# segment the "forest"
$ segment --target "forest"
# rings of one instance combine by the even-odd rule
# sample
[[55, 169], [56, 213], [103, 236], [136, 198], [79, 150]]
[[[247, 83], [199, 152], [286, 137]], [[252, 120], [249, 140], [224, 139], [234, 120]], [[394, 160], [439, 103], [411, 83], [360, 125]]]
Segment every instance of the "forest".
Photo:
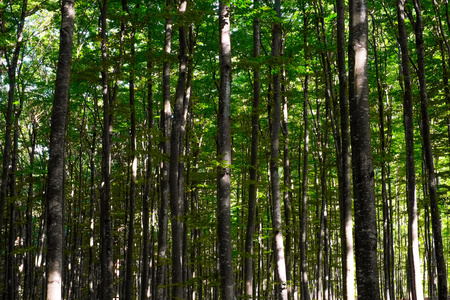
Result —
[[446, 0], [0, 0], [0, 147], [1, 151], [0, 220], [0, 299], [206, 299], [345, 300], [448, 299], [450, 236], [450, 9]]

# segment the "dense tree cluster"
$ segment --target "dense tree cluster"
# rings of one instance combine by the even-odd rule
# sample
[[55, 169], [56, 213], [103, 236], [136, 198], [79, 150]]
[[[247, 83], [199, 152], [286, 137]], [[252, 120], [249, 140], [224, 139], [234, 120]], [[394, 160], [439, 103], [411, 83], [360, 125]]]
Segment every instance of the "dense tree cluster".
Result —
[[0, 220], [0, 291], [1, 299], [326, 299], [447, 299], [449, 245], [450, 104], [449, 67], [450, 47], [450, 12], [447, 0], [123, 0], [73, 1], [0, 0], [0, 145], [1, 151]]

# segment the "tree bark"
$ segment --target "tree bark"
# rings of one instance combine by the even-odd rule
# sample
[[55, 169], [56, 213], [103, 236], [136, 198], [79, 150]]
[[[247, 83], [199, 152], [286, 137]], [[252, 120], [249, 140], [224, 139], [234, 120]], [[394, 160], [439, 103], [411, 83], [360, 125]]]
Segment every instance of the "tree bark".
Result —
[[394, 278], [393, 274], [394, 268], [394, 259], [391, 255], [390, 246], [391, 245], [392, 233], [390, 230], [392, 221], [390, 217], [391, 215], [391, 209], [389, 202], [387, 191], [387, 178], [386, 155], [387, 150], [386, 143], [384, 108], [382, 83], [379, 69], [378, 48], [378, 42], [377, 37], [379, 36], [378, 25], [376, 25], [375, 16], [371, 14], [373, 22], [373, 35], [372, 33], [373, 42], [376, 74], [378, 102], [380, 141], [381, 171], [381, 185], [383, 214], [383, 250], [384, 284], [385, 300], [391, 300], [395, 299]]
[[[244, 269], [245, 275], [245, 295], [250, 299], [252, 299], [254, 295], [253, 286], [253, 280], [254, 276], [253, 271], [253, 243], [255, 228], [256, 207], [257, 195], [258, 146], [259, 116], [259, 109], [261, 89], [260, 72], [260, 66], [256, 65], [253, 71], [253, 91], [252, 114], [252, 130], [251, 153], [249, 175], [249, 189], [248, 218], [247, 225], [245, 247], [246, 256]], [[256, 60], [260, 54], [260, 25], [259, 18], [255, 17], [253, 20], [253, 56]], [[259, 5], [259, 0], [254, 0], [254, 10], [258, 9]]]
[[345, 57], [345, 9], [343, 0], [336, 0], [337, 12], [337, 48], [338, 62], [339, 84], [339, 97], [341, 139], [341, 153], [340, 158], [341, 180], [339, 185], [340, 193], [341, 227], [342, 261], [344, 288], [344, 300], [353, 300], [355, 295], [354, 284], [354, 265], [353, 242], [353, 227], [351, 194], [350, 147], [349, 119], [348, 110], [347, 83], [347, 75]]
[[232, 300], [235, 298], [234, 289], [234, 278], [231, 253], [232, 249], [231, 240], [230, 216], [231, 176], [232, 153], [231, 142], [231, 71], [232, 67], [231, 63], [230, 16], [230, 0], [219, 1], [219, 31], [220, 41], [219, 48], [220, 70], [219, 106], [218, 119], [218, 134], [217, 151], [219, 164], [217, 169], [218, 205], [218, 231], [219, 263], [222, 299], [227, 300]]
[[418, 76], [420, 89], [421, 109], [423, 144], [427, 178], [428, 176], [428, 186], [432, 220], [432, 224], [435, 247], [438, 273], [438, 300], [447, 300], [448, 293], [447, 280], [447, 273], [444, 255], [442, 236], [442, 232], [440, 212], [438, 205], [437, 184], [434, 168], [434, 164], [432, 152], [430, 133], [431, 133], [428, 109], [428, 103], [427, 88], [426, 84], [424, 51], [423, 28], [421, 10], [422, 9], [420, 0], [414, 0], [414, 9], [416, 13], [416, 22], [415, 26], [416, 40], [416, 49], [418, 57]]
[[[279, 148], [279, 141], [281, 118], [281, 78], [280, 74], [281, 66], [277, 60], [279, 59], [281, 46], [281, 25], [279, 19], [272, 24], [272, 55], [276, 64], [273, 70], [273, 105], [271, 135], [270, 175], [272, 194], [272, 221], [274, 244], [273, 243], [275, 266], [275, 291], [276, 299], [283, 300], [288, 300], [285, 256], [283, 240], [281, 208], [280, 177], [278, 172]], [[281, 0], [275, 0], [275, 11], [278, 18], [281, 18]]]
[[[135, 84], [134, 73], [135, 65], [132, 64], [132, 67], [130, 71], [129, 88], [129, 103], [131, 111], [130, 116], [130, 135], [131, 153], [130, 158], [131, 172], [129, 198], [129, 213], [128, 236], [126, 251], [126, 258], [125, 295], [125, 299], [129, 300], [134, 299], [133, 294], [133, 252], [135, 224], [134, 225], [135, 212], [136, 190], [137, 168], [136, 141], [136, 118], [135, 95]], [[131, 45], [131, 60], [135, 61], [135, 40], [136, 26], [132, 20]], [[132, 19], [133, 17], [128, 10], [127, 5], [127, 0], [122, 0], [123, 10], [127, 12]]]
[[401, 53], [401, 64], [403, 80], [404, 92], [403, 102], [406, 152], [406, 183], [408, 218], [408, 255], [410, 286], [410, 299], [423, 299], [423, 294], [420, 279], [420, 263], [418, 239], [418, 224], [417, 205], [415, 179], [414, 139], [412, 91], [409, 61], [409, 56], [407, 35], [404, 17], [405, 15], [404, 10], [405, 0], [397, 0], [397, 15], [399, 35], [399, 41]]
[[[309, 300], [310, 298], [308, 285], [307, 258], [306, 254], [307, 244], [307, 199], [308, 177], [308, 166], [309, 144], [309, 128], [308, 113], [309, 91], [309, 75], [307, 72], [305, 75], [303, 90], [304, 97], [303, 102], [304, 135], [303, 146], [302, 182], [300, 209], [300, 219], [301, 217], [300, 226], [301, 231], [300, 252], [300, 270], [301, 300]], [[303, 34], [303, 38], [305, 50], [305, 57], [306, 67], [307, 69], [309, 64], [308, 62], [309, 58], [307, 38], [309, 16], [305, 16]]]
[[367, 68], [368, 46], [368, 31], [367, 0], [350, 0], [350, 33], [349, 56], [349, 84], [351, 140], [353, 163], [353, 183], [355, 218], [355, 250], [358, 300], [380, 300], [379, 279], [377, 264], [377, 237], [376, 214], [374, 190], [374, 175], [372, 161], [368, 93], [368, 72]]
[[[170, 192], [171, 219], [172, 229], [172, 284], [173, 288], [172, 293], [172, 298], [177, 299], [184, 299], [183, 276], [184, 259], [183, 256], [183, 238], [184, 226], [182, 218], [184, 208], [183, 193], [180, 193], [180, 190], [184, 190], [180, 187], [179, 176], [179, 159], [181, 146], [182, 142], [180, 140], [183, 121], [184, 101], [187, 71], [187, 33], [186, 26], [182, 25], [179, 29], [179, 45], [180, 43], [179, 58], [180, 62], [178, 83], [176, 89], [176, 96], [172, 126], [170, 145], [170, 170], [169, 174]], [[179, 16], [184, 22], [184, 14], [187, 8], [187, 1], [183, 0], [180, 4], [179, 9]]]
[[[164, 54], [163, 73], [162, 86], [163, 84], [163, 109], [161, 117], [161, 128], [163, 140], [162, 150], [164, 155], [163, 157], [161, 175], [161, 201], [158, 216], [158, 261], [156, 281], [156, 299], [166, 299], [166, 290], [165, 283], [167, 264], [165, 261], [167, 256], [167, 243], [168, 221], [168, 216], [169, 194], [170, 190], [169, 185], [169, 173], [170, 165], [165, 157], [169, 157], [170, 153], [170, 133], [171, 115], [172, 115], [170, 103], [170, 58], [171, 50], [172, 28], [172, 19], [170, 15], [165, 20]], [[166, 0], [166, 13], [170, 14], [171, 6], [171, 0]]]
[[[26, 16], [27, 16], [27, 8], [28, 2], [27, 0], [23, 0], [20, 18], [18, 22], [18, 26], [16, 36], [16, 44], [14, 48], [11, 62], [5, 54], [6, 58], [9, 82], [8, 99], [6, 107], [5, 120], [5, 134], [2, 157], [2, 174], [0, 188], [0, 233], [2, 230], [3, 222], [8, 185], [9, 170], [11, 158], [11, 151], [12, 145], [11, 134], [13, 122], [13, 106], [16, 82], [16, 71], [23, 42], [23, 34]], [[1, 25], [4, 26], [3, 22]]]
[[50, 141], [50, 152], [48, 172], [47, 201], [48, 220], [47, 235], [47, 299], [55, 300], [62, 299], [63, 258], [64, 236], [64, 172], [65, 150], [66, 142], [65, 137], [69, 98], [69, 86], [71, 66], [74, 23], [75, 15], [74, 0], [66, 0], [62, 2], [61, 12], [62, 16], [60, 35], [60, 45], [55, 87], [55, 94], [52, 111]]
[[[147, 64], [147, 93], [146, 124], [147, 134], [146, 136], [147, 140], [146, 149], [147, 153], [146, 162], [146, 171], [143, 196], [142, 197], [142, 224], [143, 228], [142, 241], [143, 244], [142, 249], [142, 263], [143, 267], [141, 275], [141, 279], [140, 300], [148, 299], [149, 285], [149, 271], [151, 271], [149, 258], [150, 252], [150, 225], [149, 218], [150, 220], [150, 208], [149, 201], [151, 184], [153, 183], [152, 176], [153, 170], [152, 157], [152, 146], [153, 114], [153, 82], [152, 78], [153, 74], [153, 63], [150, 56], [152, 54], [148, 53]], [[151, 36], [150, 33], [148, 43], [149, 47], [148, 51], [151, 51], [150, 44]]]
[[110, 94], [107, 64], [108, 64], [107, 41], [107, 20], [108, 0], [103, 0], [101, 11], [101, 36], [102, 68], [101, 74], [102, 80], [103, 118], [102, 143], [101, 179], [100, 196], [100, 233], [101, 255], [100, 259], [101, 267], [101, 282], [100, 295], [101, 299], [107, 300], [112, 299], [113, 295], [113, 242], [110, 209], [110, 188], [111, 166], [111, 147], [112, 123], [110, 113]]

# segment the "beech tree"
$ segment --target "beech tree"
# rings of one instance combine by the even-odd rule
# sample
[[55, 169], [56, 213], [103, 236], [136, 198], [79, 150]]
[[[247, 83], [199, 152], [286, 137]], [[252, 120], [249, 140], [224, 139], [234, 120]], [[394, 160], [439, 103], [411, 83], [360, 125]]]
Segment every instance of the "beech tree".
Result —
[[64, 237], [63, 229], [64, 227], [64, 185], [65, 137], [67, 116], [69, 100], [69, 85], [71, 69], [73, 36], [75, 12], [74, 1], [68, 0], [62, 2], [61, 15], [60, 45], [55, 87], [55, 96], [52, 109], [51, 129], [50, 140], [50, 151], [48, 175], [47, 202], [48, 209], [47, 246], [47, 299], [62, 299], [63, 259]]
[[372, 162], [372, 155], [369, 118], [368, 81], [367, 61], [368, 57], [368, 29], [367, 0], [351, 0], [350, 5], [349, 72], [349, 93], [351, 138], [353, 169], [353, 186], [355, 217], [355, 250], [356, 272], [358, 299], [379, 299], [379, 281], [377, 263], [377, 237], [376, 214], [374, 192], [374, 174]]
[[218, 224], [219, 266], [220, 271], [221, 291], [222, 299], [229, 300], [235, 298], [233, 268], [231, 250], [232, 252], [230, 225], [231, 187], [231, 166], [232, 162], [231, 151], [231, 69], [231, 44], [230, 33], [231, 27], [230, 20], [230, 10], [229, 1], [219, 1], [219, 18], [220, 40], [219, 46], [220, 68], [220, 81], [218, 123], [218, 133], [217, 150], [218, 158], [217, 177], [218, 197], [217, 202], [218, 208], [217, 212]]

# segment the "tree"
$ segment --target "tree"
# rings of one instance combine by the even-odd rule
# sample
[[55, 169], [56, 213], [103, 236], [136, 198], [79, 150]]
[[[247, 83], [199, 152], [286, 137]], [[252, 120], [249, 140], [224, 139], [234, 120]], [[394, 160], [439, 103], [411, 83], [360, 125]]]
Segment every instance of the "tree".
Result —
[[413, 119], [412, 89], [409, 62], [408, 42], [404, 17], [404, 7], [405, 1], [401, 0], [397, 0], [397, 15], [399, 35], [399, 42], [402, 56], [401, 63], [403, 73], [404, 93], [403, 99], [405, 132], [406, 156], [406, 170], [407, 192], [408, 218], [408, 245], [410, 288], [410, 299], [423, 299], [423, 294], [419, 276], [420, 270], [420, 263], [418, 239], [418, 224], [417, 205], [415, 181], [414, 142]]
[[221, 292], [223, 300], [231, 300], [235, 298], [234, 289], [234, 278], [231, 253], [230, 210], [230, 200], [231, 166], [232, 162], [231, 155], [231, 88], [231, 45], [230, 32], [231, 28], [230, 19], [230, 10], [229, 1], [219, 1], [219, 32], [220, 40], [219, 47], [220, 69], [219, 111], [218, 114], [218, 129], [217, 152], [218, 159], [217, 176], [217, 202], [218, 208], [217, 212], [218, 224], [219, 263], [221, 287]]
[[344, 293], [345, 300], [354, 300], [354, 268], [352, 214], [351, 192], [350, 146], [347, 88], [347, 74], [345, 60], [345, 9], [343, 0], [336, 0], [337, 14], [337, 46], [339, 82], [339, 97], [341, 140], [340, 147], [340, 177], [339, 187], [340, 191], [341, 229], [342, 263], [343, 267]]
[[[281, 205], [280, 180], [278, 171], [279, 143], [281, 116], [281, 67], [277, 60], [280, 56], [281, 42], [281, 27], [280, 20], [274, 20], [272, 27], [272, 55], [276, 63], [273, 76], [273, 104], [271, 136], [271, 151], [270, 174], [272, 193], [272, 220], [274, 244], [273, 243], [274, 251], [276, 283], [276, 299], [280, 299], [287, 300], [287, 289], [286, 266], [284, 251], [282, 228]], [[281, 1], [277, 0], [274, 5], [277, 18], [281, 18]]]
[[102, 143], [102, 156], [101, 173], [102, 183], [100, 191], [100, 224], [101, 254], [101, 287], [100, 294], [102, 299], [112, 299], [113, 287], [113, 247], [111, 222], [110, 189], [111, 165], [111, 141], [112, 127], [110, 107], [110, 91], [107, 66], [108, 62], [107, 41], [107, 20], [108, 0], [103, 0], [101, 8], [101, 39], [102, 69], [101, 73], [102, 81], [103, 118]]
[[358, 299], [380, 299], [379, 292], [379, 283], [377, 263], [377, 237], [376, 214], [374, 192], [374, 174], [372, 162], [372, 156], [370, 130], [368, 92], [368, 72], [367, 68], [368, 46], [368, 33], [367, 0], [350, 0], [350, 27], [349, 50], [349, 89], [351, 140], [353, 165], [353, 184], [355, 219], [355, 250], [356, 272]]
[[56, 79], [55, 88], [55, 96], [52, 109], [51, 129], [50, 140], [50, 152], [48, 174], [47, 202], [48, 216], [47, 239], [47, 299], [52, 300], [62, 299], [63, 259], [64, 235], [64, 183], [65, 139], [66, 125], [68, 109], [70, 73], [71, 69], [73, 36], [75, 13], [74, 4], [74, 0], [66, 0], [62, 2], [61, 13], [62, 17], [60, 35], [60, 45]]
[[187, 41], [187, 31], [184, 23], [184, 17], [187, 7], [187, 0], [181, 0], [179, 7], [179, 12], [182, 24], [179, 29], [179, 45], [180, 43], [179, 58], [180, 64], [178, 81], [176, 89], [174, 113], [174, 117], [172, 123], [172, 127], [170, 145], [170, 171], [169, 175], [170, 191], [170, 200], [172, 216], [171, 218], [173, 243], [172, 246], [172, 261], [173, 265], [172, 278], [173, 289], [172, 298], [177, 299], [184, 299], [183, 282], [183, 269], [185, 264], [183, 254], [183, 240], [184, 226], [182, 216], [184, 211], [183, 188], [180, 184], [179, 163], [181, 151], [180, 150], [183, 143], [183, 138], [181, 134], [181, 129], [183, 122], [183, 117], [185, 92], [187, 72], [187, 62], [188, 58], [187, 53], [188, 48]]
[[[166, 275], [166, 269], [167, 243], [169, 192], [169, 173], [170, 165], [166, 158], [162, 160], [161, 181], [161, 195], [160, 208], [158, 212], [158, 229], [158, 262], [156, 282], [157, 289], [156, 294], [156, 299], [165, 299], [168, 297], [165, 294], [166, 288], [164, 287]], [[170, 93], [170, 60], [172, 33], [172, 19], [170, 15], [171, 5], [171, 0], [166, 0], [166, 12], [168, 15], [165, 19], [164, 49], [163, 74], [163, 108], [161, 112], [161, 131], [163, 139], [162, 144], [162, 151], [166, 156], [170, 156], [170, 130], [171, 118]]]
[[416, 13], [416, 22], [415, 26], [417, 58], [418, 66], [418, 78], [420, 89], [420, 101], [422, 125], [423, 147], [426, 169], [426, 173], [428, 180], [428, 186], [432, 220], [432, 224], [436, 256], [438, 275], [438, 299], [441, 300], [447, 299], [448, 292], [447, 283], [447, 271], [443, 252], [442, 233], [440, 215], [438, 204], [437, 185], [434, 167], [434, 161], [432, 153], [430, 134], [430, 125], [428, 109], [428, 100], [425, 70], [425, 60], [422, 16], [421, 12], [422, 8], [420, 0], [414, 0], [414, 9]]
[[[252, 131], [251, 154], [251, 159], [249, 173], [250, 177], [248, 203], [248, 218], [245, 245], [246, 256], [245, 267], [245, 293], [250, 299], [254, 296], [253, 285], [253, 280], [254, 276], [253, 271], [253, 249], [255, 226], [257, 192], [257, 178], [258, 142], [259, 120], [259, 110], [261, 89], [260, 66], [258, 65], [254, 67], [253, 76], [253, 91], [252, 114]], [[260, 55], [260, 23], [259, 18], [255, 16], [253, 20], [253, 56], [256, 60]], [[254, 9], [257, 9], [259, 5], [258, 0], [254, 0]]]
[[[306, 71], [303, 87], [303, 93], [304, 97], [303, 102], [303, 111], [304, 127], [303, 148], [302, 181], [301, 202], [300, 206], [301, 222], [301, 240], [300, 251], [301, 295], [301, 300], [309, 300], [310, 298], [308, 286], [307, 259], [306, 253], [307, 245], [307, 200], [308, 196], [307, 192], [308, 182], [308, 165], [309, 143], [309, 124], [308, 113], [309, 91], [309, 75]], [[307, 68], [309, 56], [307, 45], [307, 30], [309, 22], [309, 17], [307, 14], [304, 19], [303, 38], [305, 50], [305, 62]]]

